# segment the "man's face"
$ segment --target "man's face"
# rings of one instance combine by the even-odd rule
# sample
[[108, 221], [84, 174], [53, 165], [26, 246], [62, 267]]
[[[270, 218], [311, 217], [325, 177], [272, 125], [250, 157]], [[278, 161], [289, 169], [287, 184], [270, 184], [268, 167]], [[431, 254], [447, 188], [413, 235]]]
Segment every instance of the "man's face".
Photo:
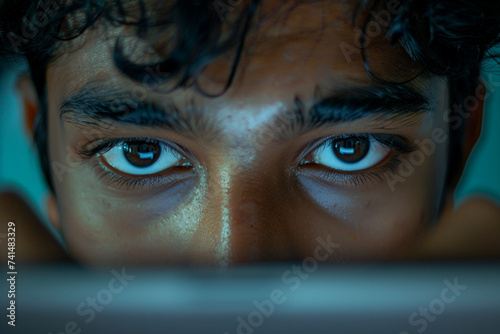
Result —
[[[421, 77], [403, 85], [384, 85], [368, 79], [359, 51], [346, 54], [346, 45], [355, 49], [359, 32], [351, 24], [352, 5], [323, 2], [302, 5], [292, 10], [266, 7], [259, 7], [256, 27], [250, 31], [235, 80], [227, 92], [217, 97], [208, 97], [194, 87], [167, 92], [150, 88], [156, 79], [153, 72], [147, 83], [134, 82], [117, 70], [112, 59], [115, 37], [105, 37], [97, 31], [87, 33], [87, 40], [82, 47], [59, 58], [48, 68], [49, 153], [63, 235], [70, 251], [78, 260], [89, 263], [146, 262], [212, 264], [221, 266], [244, 261], [299, 259], [312, 256], [320, 238], [330, 239], [338, 245], [329, 260], [336, 261], [383, 259], [414, 238], [435, 220], [443, 193], [447, 162], [447, 144], [436, 142], [435, 129], [442, 129], [440, 138], [447, 136], [448, 125], [443, 121], [447, 98], [446, 83], [442, 79]], [[406, 80], [414, 69], [401, 48], [390, 48], [381, 31], [379, 36], [373, 35], [367, 50], [370, 63], [382, 76]], [[199, 80], [199, 86], [208, 94], [220, 92], [226, 80], [233, 54], [227, 54], [210, 64]], [[419, 140], [433, 145], [418, 145]]]

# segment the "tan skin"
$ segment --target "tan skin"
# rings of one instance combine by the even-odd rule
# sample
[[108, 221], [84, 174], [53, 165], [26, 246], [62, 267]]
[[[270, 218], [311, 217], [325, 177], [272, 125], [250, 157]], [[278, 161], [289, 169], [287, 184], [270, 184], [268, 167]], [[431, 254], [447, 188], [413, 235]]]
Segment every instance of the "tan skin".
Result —
[[[463, 256], [499, 256], [500, 250], [495, 238], [500, 232], [500, 209], [487, 200], [472, 200], [453, 212], [452, 194], [455, 185], [445, 185], [448, 140], [443, 142], [402, 182], [391, 188], [387, 180], [395, 173], [385, 166], [399, 159], [409, 159], [409, 154], [371, 143], [370, 149], [380, 155], [364, 156], [360, 170], [350, 171], [330, 153], [327, 139], [349, 134], [382, 134], [400, 138], [409, 143], [430, 138], [434, 129], [449, 129], [443, 117], [447, 107], [446, 79], [441, 78], [419, 78], [406, 85], [426, 98], [432, 109], [428, 112], [417, 112], [390, 120], [380, 115], [293, 132], [277, 126], [276, 119], [294, 108], [295, 96], [303, 101], [305, 113], [321, 98], [343, 94], [347, 90], [378, 87], [367, 76], [360, 57], [354, 57], [349, 64], [338, 46], [340, 42], [352, 43], [355, 31], [340, 6], [320, 3], [298, 7], [283, 21], [279, 29], [266, 29], [266, 22], [262, 22], [258, 34], [249, 35], [249, 51], [244, 54], [234, 83], [226, 93], [216, 98], [205, 97], [191, 89], [164, 93], [148, 90], [144, 101], [163, 106], [173, 103], [186, 115], [192, 114], [191, 101], [201, 107], [206, 121], [215, 125], [212, 131], [176, 131], [166, 128], [113, 123], [111, 128], [87, 126], [59, 118], [59, 110], [62, 102], [91, 84], [98, 90], [114, 87], [126, 92], [138, 92], [141, 86], [119, 74], [109, 58], [115, 38], [88, 33], [82, 47], [57, 59], [47, 70], [49, 125], [49, 154], [51, 162], [73, 162], [72, 166], [54, 177], [55, 194], [48, 203], [52, 223], [62, 233], [70, 253], [77, 261], [88, 264], [145, 263], [173, 263], [223, 266], [252, 261], [301, 259], [312, 255], [318, 244], [317, 238], [330, 239], [339, 246], [328, 260], [332, 262]], [[115, 179], [152, 180], [152, 175], [136, 175], [120, 154], [83, 157], [78, 150], [95, 146], [102, 138], [147, 138], [183, 149], [178, 153], [162, 151], [162, 156], [171, 158], [155, 175], [157, 181], [136, 188]], [[370, 56], [377, 68], [390, 72], [388, 65], [410, 66], [403, 50], [384, 51], [384, 43], [374, 43]], [[200, 81], [206, 92], [217, 92], [227, 72], [227, 59], [221, 59], [208, 67]], [[479, 102], [466, 130], [467, 156], [476, 140], [483, 105]], [[36, 112], [36, 101], [29, 83], [21, 86], [28, 112]], [[329, 25], [305, 20], [310, 11], [321, 11]], [[442, 198], [446, 201], [441, 215], [438, 207]], [[473, 213], [479, 208], [483, 214], [479, 217]], [[473, 214], [474, 225], [469, 224]], [[423, 150], [417, 146], [413, 152]]]

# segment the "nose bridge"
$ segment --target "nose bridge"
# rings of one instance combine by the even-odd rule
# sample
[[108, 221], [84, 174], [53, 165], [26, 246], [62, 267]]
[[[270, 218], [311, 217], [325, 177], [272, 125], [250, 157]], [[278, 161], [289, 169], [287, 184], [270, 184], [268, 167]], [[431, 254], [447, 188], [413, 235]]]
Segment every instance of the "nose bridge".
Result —
[[220, 168], [220, 170], [217, 185], [219, 189], [219, 200], [217, 205], [220, 211], [219, 227], [220, 231], [220, 238], [215, 244], [216, 249], [215, 250], [216, 262], [222, 266], [226, 266], [231, 262], [232, 246], [232, 229], [230, 203], [230, 193], [232, 178], [231, 168], [227, 165]]
[[[275, 250], [284, 245], [283, 240], [286, 236], [286, 225], [280, 222], [285, 219], [276, 209], [280, 206], [279, 199], [275, 196], [282, 191], [279, 180], [285, 180], [280, 177], [280, 168], [275, 168], [275, 164], [280, 165], [280, 160], [267, 152], [274, 137], [269, 138], [264, 136], [268, 131], [268, 127], [263, 124], [270, 122], [274, 113], [266, 107], [246, 116], [240, 121], [222, 115], [220, 120], [224, 125], [223, 140], [214, 148], [214, 152], [207, 167], [209, 176], [209, 205], [212, 221], [206, 221], [206, 226], [213, 226], [210, 232], [212, 249], [216, 261], [221, 267], [233, 263], [253, 261], [268, 259], [274, 256]], [[280, 238], [281, 242], [274, 242]]]
[[218, 195], [218, 200], [213, 204], [220, 215], [219, 226], [215, 252], [216, 261], [219, 265], [224, 266], [234, 263], [260, 260], [268, 253], [265, 233], [269, 228], [271, 216], [269, 210], [274, 206], [269, 201], [268, 191], [272, 191], [269, 187], [268, 176], [255, 169], [226, 166], [220, 169], [216, 184]]

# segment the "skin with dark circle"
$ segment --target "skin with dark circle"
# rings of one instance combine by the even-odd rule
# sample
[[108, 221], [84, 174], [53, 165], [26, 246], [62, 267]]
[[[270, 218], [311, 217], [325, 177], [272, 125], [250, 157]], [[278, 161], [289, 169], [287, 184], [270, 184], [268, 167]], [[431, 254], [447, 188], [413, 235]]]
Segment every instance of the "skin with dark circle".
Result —
[[[407, 251], [408, 245], [423, 240], [439, 217], [441, 203], [445, 200], [444, 212], [451, 212], [452, 185], [445, 187], [448, 142], [437, 143], [432, 154], [420, 153], [424, 158], [404, 180], [391, 189], [387, 178], [397, 171], [382, 168], [386, 160], [355, 177], [352, 173], [335, 172], [324, 166], [301, 165], [301, 159], [313, 143], [325, 138], [349, 134], [387, 134], [401, 137], [410, 143], [430, 138], [434, 129], [442, 129], [445, 137], [449, 125], [443, 120], [448, 98], [446, 79], [437, 77], [421, 77], [405, 85], [429, 100], [430, 111], [390, 120], [381, 116], [367, 117], [295, 133], [277, 126], [276, 119], [294, 108], [294, 100], [298, 96], [307, 110], [315, 103], [317, 95], [328, 96], [357, 88], [378, 87], [367, 75], [359, 54], [347, 60], [339, 45], [343, 42], [352, 44], [356, 34], [348, 12], [338, 4], [319, 2], [296, 7], [272, 29], [263, 22], [249, 36], [234, 83], [224, 95], [214, 98], [204, 96], [192, 89], [180, 89], [170, 93], [146, 90], [145, 101], [160, 105], [176, 104], [185, 115], [195, 111], [188, 107], [194, 101], [212, 126], [212, 131], [177, 132], [157, 127], [142, 127], [118, 123], [99, 128], [72, 123], [60, 118], [60, 108], [63, 102], [90, 84], [106, 91], [110, 86], [128, 92], [136, 92], [142, 86], [121, 75], [113, 65], [111, 55], [115, 40], [112, 32], [107, 39], [98, 30], [86, 32], [81, 48], [63, 55], [50, 65], [47, 72], [49, 153], [51, 162], [74, 162], [62, 175], [54, 176], [56, 214], [53, 219], [63, 235], [70, 254], [80, 262], [91, 264], [116, 263], [182, 263], [224, 266], [241, 262], [271, 260], [293, 260], [313, 256], [319, 238], [330, 239], [339, 246], [327, 261], [380, 260], [391, 259]], [[114, 181], [109, 175], [115, 173], [100, 156], [83, 160], [78, 151], [103, 138], [152, 138], [181, 147], [192, 166], [183, 168], [174, 167], [162, 172], [155, 180], [138, 187]], [[373, 38], [370, 47], [370, 60], [380, 73], [391, 73], [396, 66], [404, 73], [411, 72], [408, 57], [402, 49], [389, 49], [383, 39]], [[207, 91], [219, 91], [227, 71], [228, 59], [223, 56], [208, 66], [199, 83]], [[408, 159], [407, 155], [401, 154], [398, 159]]]

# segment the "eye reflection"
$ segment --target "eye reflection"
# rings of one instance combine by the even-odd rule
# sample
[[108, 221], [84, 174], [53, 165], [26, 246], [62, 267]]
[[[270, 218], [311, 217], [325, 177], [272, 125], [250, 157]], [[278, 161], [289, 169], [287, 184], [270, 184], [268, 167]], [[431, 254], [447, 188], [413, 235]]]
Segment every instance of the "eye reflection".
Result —
[[161, 154], [161, 148], [157, 143], [137, 142], [133, 142], [129, 143], [125, 142], [123, 145], [123, 151], [126, 159], [130, 163], [136, 167], [143, 167], [141, 168], [149, 167], [157, 161]]
[[370, 141], [366, 138], [349, 137], [351, 138], [344, 138], [336, 140], [333, 145], [333, 151], [336, 157], [342, 161], [346, 163], [353, 163], [358, 162], [366, 156], [369, 151], [370, 145]]
[[137, 140], [123, 141], [114, 145], [107, 152], [100, 154], [101, 158], [112, 168], [122, 173], [134, 175], [149, 175], [158, 173], [172, 167], [179, 166], [186, 166], [185, 159], [179, 152], [167, 144], [152, 139], [150, 140]]
[[315, 164], [322, 165], [331, 169], [341, 171], [362, 171], [377, 165], [387, 157], [391, 152], [392, 149], [382, 144], [375, 139], [368, 136], [348, 136], [330, 139], [325, 142], [309, 154], [309, 158], [301, 164]]

